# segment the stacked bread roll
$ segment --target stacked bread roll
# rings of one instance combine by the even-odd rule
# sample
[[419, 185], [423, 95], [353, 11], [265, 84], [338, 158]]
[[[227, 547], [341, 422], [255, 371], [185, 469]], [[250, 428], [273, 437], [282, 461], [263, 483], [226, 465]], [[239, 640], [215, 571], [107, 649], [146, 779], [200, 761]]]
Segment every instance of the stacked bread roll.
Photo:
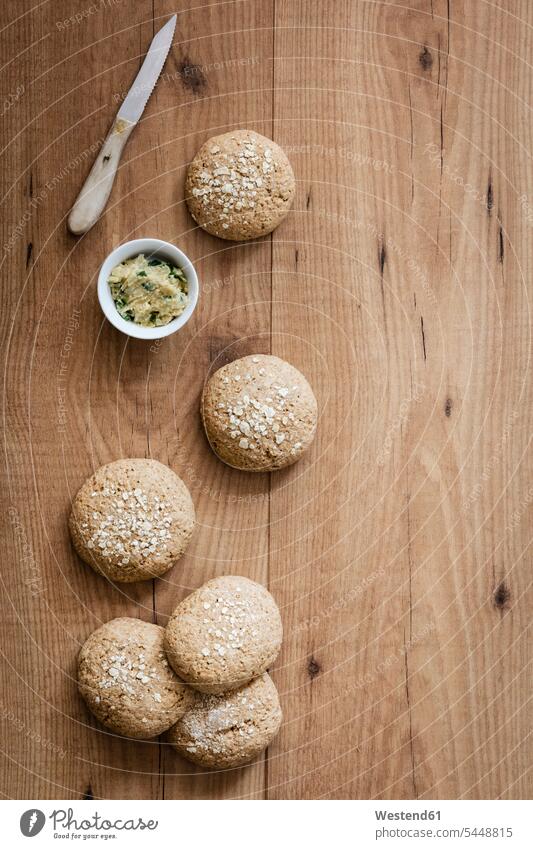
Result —
[[183, 756], [204, 767], [222, 769], [247, 764], [264, 750], [280, 729], [282, 715], [277, 689], [266, 671], [278, 655], [282, 639], [282, 625], [279, 610], [271, 594], [262, 586], [246, 578], [232, 575], [213, 579], [191, 594], [175, 608], [165, 628], [133, 619], [119, 618], [105, 624], [90, 636], [80, 651], [78, 665], [79, 690], [89, 708], [101, 723], [115, 733], [142, 739], [150, 738], [167, 731], [167, 741]]

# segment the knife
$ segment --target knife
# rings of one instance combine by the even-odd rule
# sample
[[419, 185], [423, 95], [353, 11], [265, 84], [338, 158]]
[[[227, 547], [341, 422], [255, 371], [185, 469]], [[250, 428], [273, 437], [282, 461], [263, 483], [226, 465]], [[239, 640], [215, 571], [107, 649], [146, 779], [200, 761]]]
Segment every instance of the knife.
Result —
[[112, 126], [102, 146], [90, 172], [70, 213], [67, 221], [68, 229], [75, 235], [80, 235], [88, 231], [95, 223], [103, 211], [111, 192], [121, 155], [132, 131], [142, 114], [163, 67], [172, 43], [177, 18], [175, 14], [159, 31], [153, 39], [145, 59], [115, 118]]

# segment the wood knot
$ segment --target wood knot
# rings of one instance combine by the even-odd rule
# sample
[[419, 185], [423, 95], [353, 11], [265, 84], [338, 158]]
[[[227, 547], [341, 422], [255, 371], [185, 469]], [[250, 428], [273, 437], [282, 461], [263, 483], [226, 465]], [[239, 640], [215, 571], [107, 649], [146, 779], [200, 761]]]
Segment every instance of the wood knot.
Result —
[[178, 66], [178, 71], [182, 82], [185, 87], [190, 90], [193, 94], [198, 95], [207, 87], [207, 80], [200, 66], [191, 62], [189, 58], [185, 57], [183, 61]]
[[493, 603], [495, 608], [502, 611], [508, 609], [509, 604], [511, 596], [510, 590], [506, 585], [504, 581], [502, 581], [495, 590], [493, 594]]
[[500, 222], [498, 233], [498, 261], [503, 264], [504, 258], [504, 240], [503, 229]]
[[381, 240], [379, 240], [378, 247], [378, 259], [380, 274], [382, 277], [384, 273], [385, 264], [387, 259], [387, 255], [385, 246]]
[[94, 797], [91, 784], [89, 784], [86, 791], [85, 792], [82, 796], [83, 801], [84, 800], [94, 800]]
[[312, 681], [316, 676], [317, 677], [321, 670], [321, 668], [319, 664], [312, 655], [308, 662], [307, 667], [307, 672]]
[[423, 48], [419, 55], [419, 62], [423, 69], [426, 72], [431, 70], [433, 63], [433, 59], [432, 55], [425, 44]]
[[487, 190], [487, 211], [490, 216], [494, 203], [494, 194], [492, 181], [490, 173], [489, 178]]

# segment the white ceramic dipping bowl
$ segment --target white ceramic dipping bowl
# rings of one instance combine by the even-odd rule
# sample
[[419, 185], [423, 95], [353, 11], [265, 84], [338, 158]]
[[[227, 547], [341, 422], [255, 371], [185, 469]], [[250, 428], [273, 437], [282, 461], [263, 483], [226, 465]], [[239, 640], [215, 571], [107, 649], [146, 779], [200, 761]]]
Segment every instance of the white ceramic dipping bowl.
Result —
[[[107, 257], [101, 267], [98, 279], [98, 297], [100, 305], [106, 317], [113, 326], [126, 335], [139, 339], [152, 340], [167, 337], [183, 327], [188, 321], [196, 308], [199, 292], [198, 278], [193, 264], [183, 252], [170, 243], [154, 238], [143, 238], [126, 242], [113, 250]], [[127, 321], [121, 317], [113, 301], [108, 281], [112, 269], [118, 264], [139, 254], [165, 260], [182, 269], [187, 277], [189, 302], [181, 314], [166, 325], [155, 327], [143, 327], [132, 321]]]

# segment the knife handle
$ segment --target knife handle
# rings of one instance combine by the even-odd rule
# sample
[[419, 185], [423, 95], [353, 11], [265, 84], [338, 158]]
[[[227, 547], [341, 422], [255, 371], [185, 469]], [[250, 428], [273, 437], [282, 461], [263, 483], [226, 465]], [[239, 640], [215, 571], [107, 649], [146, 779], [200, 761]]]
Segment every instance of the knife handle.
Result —
[[105, 207], [113, 185], [122, 152], [135, 125], [121, 118], [117, 118], [114, 123], [100, 150], [91, 170], [73, 206], [67, 221], [68, 228], [73, 235], [80, 235], [87, 232], [99, 218]]

